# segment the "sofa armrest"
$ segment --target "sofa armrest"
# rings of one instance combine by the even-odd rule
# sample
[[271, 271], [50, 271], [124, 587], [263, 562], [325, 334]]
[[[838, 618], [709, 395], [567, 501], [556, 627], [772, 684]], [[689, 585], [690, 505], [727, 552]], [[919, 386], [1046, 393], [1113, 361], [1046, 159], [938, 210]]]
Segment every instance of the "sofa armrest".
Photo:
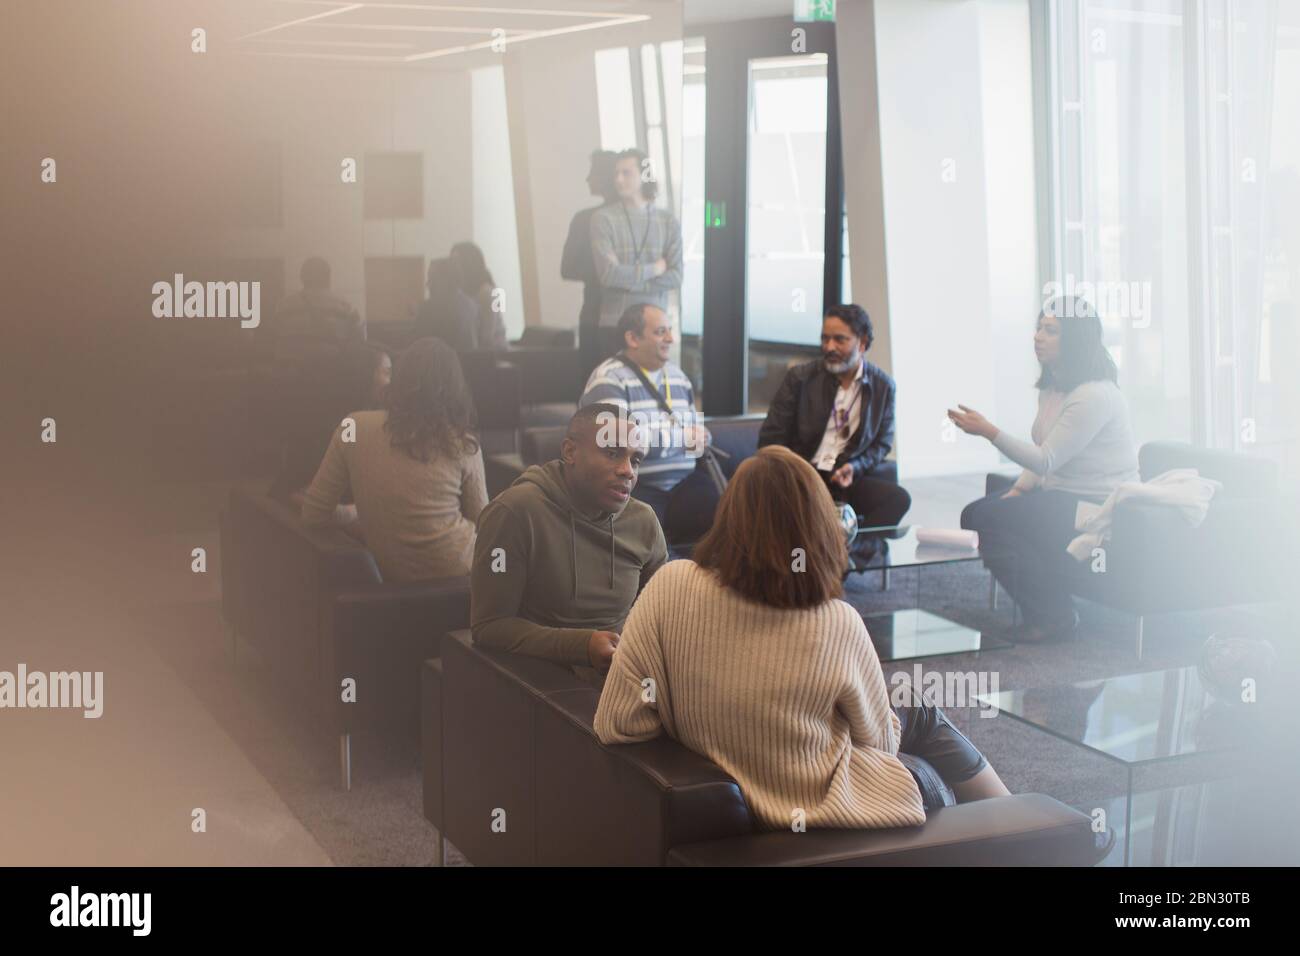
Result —
[[[362, 727], [381, 726], [413, 735], [418, 732], [421, 662], [438, 655], [440, 639], [445, 632], [467, 626], [469, 617], [469, 585], [466, 576], [440, 581], [377, 585], [373, 587], [339, 592], [329, 598], [324, 626], [322, 681], [325, 698], [336, 718], [338, 733], [349, 733]], [[343, 702], [340, 691], [343, 678], [356, 680], [356, 702]]]
[[1010, 490], [1015, 483], [1016, 477], [994, 472], [986, 473], [985, 496], [1004, 493]]
[[[549, 694], [587, 687], [570, 668], [540, 659], [476, 648], [468, 630], [447, 634], [441, 644], [443, 733], [442, 738], [442, 833], [476, 866], [536, 864], [538, 831], [534, 780], [537, 757], [535, 724]], [[571, 779], [566, 784], [577, 789], [578, 783]]]
[[549, 695], [536, 723], [537, 862], [546, 865], [663, 865], [673, 845], [753, 834], [755, 825], [737, 783], [714, 763], [665, 736], [644, 743], [606, 746], [597, 740], [592, 725], [600, 693], [594, 687]]
[[1279, 599], [1283, 594], [1282, 573], [1295, 557], [1285, 549], [1293, 547], [1279, 509], [1268, 499], [1225, 498], [1212, 501], [1203, 524], [1192, 528], [1175, 508], [1141, 501], [1123, 501], [1116, 507], [1109, 540], [1106, 544], [1107, 572], [1100, 580], [1086, 582], [1080, 592], [1089, 597], [1100, 588], [1121, 605], [1137, 612], [1190, 609]]
[[930, 811], [923, 826], [882, 830], [813, 830], [802, 833], [779, 831], [675, 847], [669, 855], [670, 866], [1086, 866], [1097, 863], [1100, 855], [1088, 816], [1042, 794], [1022, 794], [983, 800]]

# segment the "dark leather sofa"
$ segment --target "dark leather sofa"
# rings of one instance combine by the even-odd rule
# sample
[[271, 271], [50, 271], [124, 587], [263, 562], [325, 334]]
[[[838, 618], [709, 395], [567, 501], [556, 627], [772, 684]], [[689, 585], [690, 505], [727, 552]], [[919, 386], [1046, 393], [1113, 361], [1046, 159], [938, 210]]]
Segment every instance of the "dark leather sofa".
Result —
[[[1139, 472], [1144, 482], [1175, 468], [1196, 468], [1201, 476], [1220, 481], [1224, 488], [1213, 498], [1203, 524], [1193, 529], [1173, 508], [1129, 500], [1116, 507], [1110, 538], [1105, 546], [1105, 573], [1093, 573], [1090, 562], [1068, 562], [1071, 590], [1078, 597], [1136, 615], [1136, 656], [1142, 657], [1145, 617], [1154, 614], [1225, 607], [1280, 600], [1285, 596], [1296, 558], [1296, 519], [1294, 504], [1288, 504], [1281, 494], [1277, 464], [1267, 459], [1164, 441], [1147, 443], [1139, 451]], [[1012, 482], [1006, 476], [990, 474], [986, 481], [986, 494], [1005, 491]]]
[[[365, 731], [414, 740], [419, 728], [420, 663], [438, 653], [438, 637], [449, 629], [469, 625], [469, 578], [407, 584], [384, 583], [370, 553], [338, 530], [306, 529], [292, 510], [270, 497], [235, 490], [221, 519], [222, 608], [236, 653], [240, 642], [255, 648], [277, 678], [339, 742], [341, 782], [346, 790], [351, 784], [352, 734]], [[343, 701], [342, 680], [355, 679], [355, 702]]]
[[474, 647], [467, 630], [446, 636], [440, 659], [424, 662], [423, 675], [424, 816], [475, 865], [856, 865], [1092, 865], [1099, 856], [1089, 817], [1039, 793], [934, 809], [922, 827], [873, 831], [758, 832], [738, 785], [716, 765], [665, 737], [637, 745], [603, 746], [595, 737], [592, 725], [599, 690], [557, 664]]

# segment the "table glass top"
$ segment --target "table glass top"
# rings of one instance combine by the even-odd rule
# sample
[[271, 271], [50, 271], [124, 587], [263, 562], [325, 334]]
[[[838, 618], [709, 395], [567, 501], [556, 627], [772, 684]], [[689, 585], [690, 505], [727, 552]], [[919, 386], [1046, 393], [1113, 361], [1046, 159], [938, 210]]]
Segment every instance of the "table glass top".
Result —
[[1195, 666], [1124, 675], [1048, 688], [1008, 691], [982, 696], [980, 700], [1044, 731], [1129, 765], [1227, 749], [1243, 732], [1243, 723], [1251, 717], [1249, 706], [1217, 699], [1204, 685]]
[[918, 566], [976, 560], [982, 557], [980, 549], [922, 542], [918, 533], [923, 530], [913, 524], [895, 527], [861, 528], [850, 549], [851, 571], [861, 571]]

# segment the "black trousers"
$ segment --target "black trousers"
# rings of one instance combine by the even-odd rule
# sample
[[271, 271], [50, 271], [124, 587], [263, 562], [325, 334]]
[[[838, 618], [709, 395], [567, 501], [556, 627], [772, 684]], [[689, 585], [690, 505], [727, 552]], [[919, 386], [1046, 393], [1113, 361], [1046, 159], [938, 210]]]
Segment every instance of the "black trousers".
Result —
[[1073, 604], [1068, 581], [1070, 575], [1077, 572], [1077, 563], [1065, 549], [1076, 533], [1074, 526], [1077, 504], [1085, 498], [1064, 492], [1051, 490], [1035, 490], [1010, 498], [1003, 498], [996, 493], [971, 503], [962, 512], [961, 527], [978, 532], [985, 562], [998, 581], [1020, 606], [1029, 625], [1050, 628], [1068, 625], [1073, 616]]
[[669, 545], [697, 542], [711, 527], [720, 496], [706, 470], [698, 466], [694, 471], [671, 489], [665, 490], [638, 483], [633, 492], [633, 496], [651, 506], [654, 510]]
[[821, 472], [835, 502], [848, 502], [858, 515], [860, 527], [888, 527], [898, 525], [911, 506], [910, 494], [894, 481], [872, 476], [881, 474], [882, 469], [856, 477], [851, 486], [844, 488], [830, 481], [830, 472]]
[[600, 308], [600, 286], [587, 283], [584, 287], [584, 299], [579, 318], [578, 340], [580, 380], [577, 385], [579, 399], [594, 368], [607, 356], [601, 355], [602, 341], [599, 332]]

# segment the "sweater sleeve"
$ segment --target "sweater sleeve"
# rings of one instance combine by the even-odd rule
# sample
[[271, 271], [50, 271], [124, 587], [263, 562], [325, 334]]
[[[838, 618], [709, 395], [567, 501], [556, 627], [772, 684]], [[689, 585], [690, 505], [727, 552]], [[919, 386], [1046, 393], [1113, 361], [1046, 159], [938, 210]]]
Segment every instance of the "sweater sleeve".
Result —
[[853, 671], [836, 704], [849, 722], [851, 741], [855, 747], [866, 747], [897, 756], [901, 733], [899, 719], [891, 708], [885, 680], [874, 646], [860, 617], [855, 611], [852, 616], [856, 622], [851, 639], [857, 644]]
[[683, 255], [681, 237], [681, 228], [675, 217], [668, 215], [664, 217], [663, 224], [666, 234], [662, 256], [666, 264], [666, 271], [659, 276], [651, 278], [648, 283], [650, 288], [662, 290], [679, 289], [682, 283], [683, 269], [682, 265]]
[[1083, 452], [1112, 417], [1113, 409], [1107, 393], [1101, 389], [1084, 387], [1074, 390], [1066, 400], [1060, 415], [1039, 445], [1016, 438], [1001, 430], [993, 440], [993, 445], [1014, 462], [1041, 477], [1048, 476]]
[[636, 602], [629, 616], [604, 685], [594, 720], [594, 732], [603, 744], [631, 743], [649, 740], [659, 735], [663, 727], [658, 708], [660, 695], [666, 688], [662, 650], [659, 640], [659, 604], [662, 587], [649, 586]]
[[551, 660], [559, 663], [589, 665], [588, 645], [593, 631], [589, 629], [550, 627], [524, 619], [518, 614], [527, 582], [527, 571], [531, 554], [531, 541], [524, 522], [498, 501], [488, 504], [479, 515], [474, 557], [471, 572], [471, 627], [474, 642], [488, 648]]
[[479, 515], [488, 503], [485, 481], [485, 472], [482, 451], [480, 447], [475, 453], [462, 459], [461, 514], [471, 522], [477, 521]]
[[320, 466], [305, 493], [301, 514], [304, 524], [310, 527], [319, 527], [331, 524], [335, 520], [336, 507], [349, 487], [349, 476], [342, 441], [342, 422], [335, 430]]
[[602, 287], [637, 292], [647, 291], [646, 280], [653, 276], [652, 266], [644, 264], [623, 264], [618, 258], [613, 222], [609, 217], [598, 212], [591, 219], [591, 242], [594, 268], [598, 282]]

